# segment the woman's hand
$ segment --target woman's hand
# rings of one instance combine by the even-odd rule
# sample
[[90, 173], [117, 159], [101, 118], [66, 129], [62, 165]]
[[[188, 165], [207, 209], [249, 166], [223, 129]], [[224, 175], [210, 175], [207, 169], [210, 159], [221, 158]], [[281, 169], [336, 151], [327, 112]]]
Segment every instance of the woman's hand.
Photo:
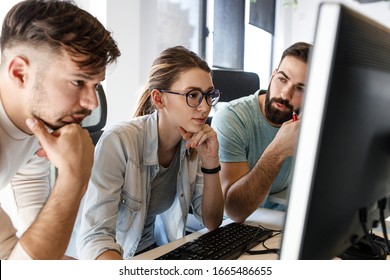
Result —
[[183, 139], [187, 141], [186, 148], [195, 148], [199, 155], [202, 162], [202, 166], [205, 168], [216, 168], [219, 164], [219, 157], [218, 153], [219, 149], [219, 145], [216, 133], [209, 125], [205, 124], [199, 132], [195, 133], [187, 132], [181, 126], [179, 129]]

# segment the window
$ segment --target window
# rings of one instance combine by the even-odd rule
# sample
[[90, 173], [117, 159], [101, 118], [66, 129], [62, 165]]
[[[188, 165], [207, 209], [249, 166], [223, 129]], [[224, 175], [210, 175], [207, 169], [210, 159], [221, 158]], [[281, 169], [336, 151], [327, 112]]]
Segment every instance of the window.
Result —
[[172, 47], [178, 45], [182, 45], [195, 52], [200, 55], [204, 56], [204, 11], [205, 13], [204, 4], [205, 0], [157, 0], [157, 26], [158, 30], [157, 35], [157, 49], [161, 51], [169, 47]]

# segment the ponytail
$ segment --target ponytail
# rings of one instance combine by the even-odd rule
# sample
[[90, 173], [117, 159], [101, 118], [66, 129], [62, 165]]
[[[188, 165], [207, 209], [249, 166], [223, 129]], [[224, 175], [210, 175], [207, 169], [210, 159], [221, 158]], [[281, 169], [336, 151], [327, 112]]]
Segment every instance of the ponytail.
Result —
[[147, 115], [152, 113], [156, 110], [155, 109], [151, 100], [151, 95], [148, 87], [146, 88], [145, 88], [138, 102], [137, 108], [135, 113], [133, 117], [137, 117]]

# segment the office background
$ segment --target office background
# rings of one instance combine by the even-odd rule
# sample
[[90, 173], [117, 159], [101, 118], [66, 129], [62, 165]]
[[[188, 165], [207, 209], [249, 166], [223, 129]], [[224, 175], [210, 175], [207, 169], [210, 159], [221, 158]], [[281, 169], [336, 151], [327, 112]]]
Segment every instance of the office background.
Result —
[[[213, 42], [214, 32], [214, 9], [223, 1], [223, 7], [238, 0], [133, 0], [129, 1], [117, 0], [75, 0], [77, 4], [94, 15], [111, 31], [121, 50], [122, 54], [117, 64], [110, 67], [107, 72], [106, 80], [103, 84], [107, 95], [108, 105], [108, 114], [107, 125], [132, 117], [136, 107], [138, 98], [147, 78], [148, 71], [154, 58], [166, 47], [181, 44], [205, 56], [210, 65], [214, 66], [213, 53], [220, 51]], [[264, 0], [242, 0], [245, 15], [244, 22], [245, 37], [242, 66], [244, 70], [258, 73], [260, 77], [260, 88], [266, 88], [271, 71], [279, 61], [282, 51], [288, 46], [297, 41], [313, 42], [318, 7], [321, 0], [276, 0], [273, 35], [249, 24], [250, 4], [258, 1], [271, 2]], [[371, 17], [385, 25], [390, 27], [390, 1], [384, 1], [362, 4], [355, 0], [343, 0], [337, 1], [345, 4]], [[6, 13], [18, 0], [1, 0], [0, 16], [1, 22]], [[204, 36], [202, 22], [206, 24], [209, 34], [203, 43], [199, 41]], [[203, 17], [204, 8], [208, 13]], [[231, 44], [236, 42], [232, 37]], [[232, 60], [237, 59], [235, 55]]]

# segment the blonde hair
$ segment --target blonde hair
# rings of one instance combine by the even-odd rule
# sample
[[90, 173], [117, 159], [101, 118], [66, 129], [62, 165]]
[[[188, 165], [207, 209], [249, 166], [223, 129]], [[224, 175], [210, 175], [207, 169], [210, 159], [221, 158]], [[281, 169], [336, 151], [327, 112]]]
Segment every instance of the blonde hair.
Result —
[[173, 83], [177, 81], [180, 73], [193, 68], [198, 68], [210, 73], [211, 70], [206, 61], [205, 61], [195, 53], [182, 46], [174, 46], [176, 47], [169, 48], [163, 51], [154, 61], [148, 77], [148, 82], [140, 97], [136, 111], [134, 115], [135, 117], [150, 114], [155, 111], [154, 105], [152, 104], [150, 92], [154, 89], [160, 89], [169, 90]]

